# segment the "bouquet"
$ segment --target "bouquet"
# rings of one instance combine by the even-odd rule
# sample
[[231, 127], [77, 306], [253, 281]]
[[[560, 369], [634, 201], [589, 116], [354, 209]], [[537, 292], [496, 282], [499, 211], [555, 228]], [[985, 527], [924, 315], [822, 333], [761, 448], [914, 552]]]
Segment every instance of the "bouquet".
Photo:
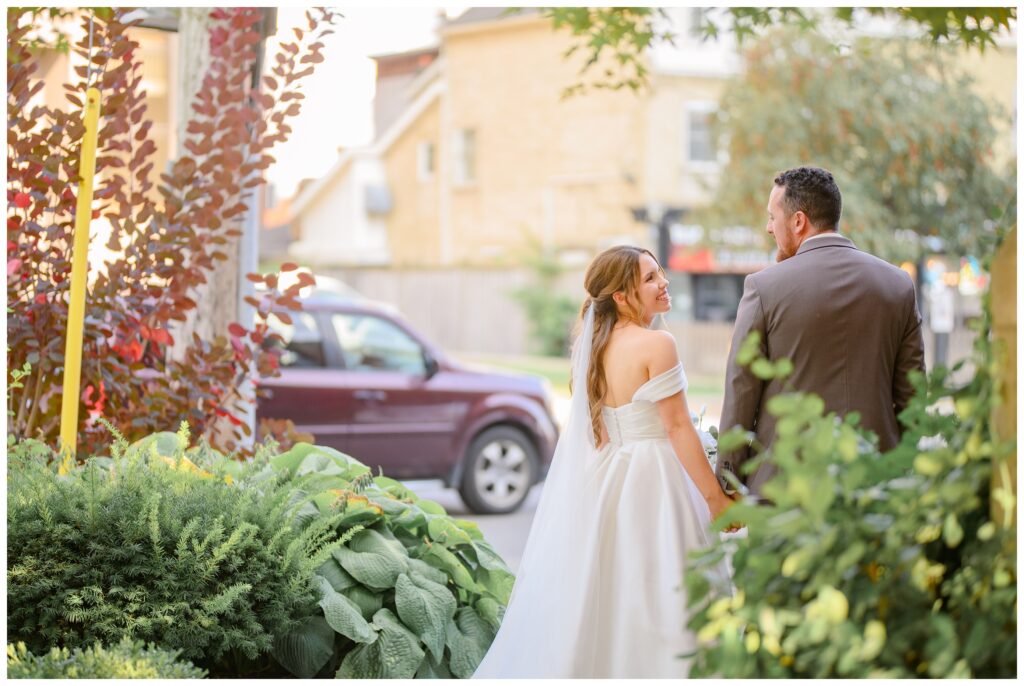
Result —
[[718, 449], [718, 431], [717, 427], [709, 425], [708, 429], [704, 430], [702, 425], [706, 409], [706, 405], [702, 407], [699, 415], [695, 413], [691, 412], [691, 417], [697, 434], [700, 439], [703, 448], [713, 470], [716, 468]]

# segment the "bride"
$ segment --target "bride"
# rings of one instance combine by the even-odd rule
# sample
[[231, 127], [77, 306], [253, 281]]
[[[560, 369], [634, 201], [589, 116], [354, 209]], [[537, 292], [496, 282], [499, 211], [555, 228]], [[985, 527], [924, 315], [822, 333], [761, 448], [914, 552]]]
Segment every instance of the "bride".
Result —
[[[719, 487], [690, 418], [685, 393], [687, 384], [671, 334], [649, 328], [655, 315], [671, 309], [665, 274], [649, 251], [624, 245], [600, 253], [588, 267], [585, 277], [586, 298], [572, 355], [572, 402], [568, 422], [558, 444], [502, 625], [473, 678], [575, 678], [686, 677], [690, 666], [677, 656], [695, 649], [695, 637], [686, 627], [688, 619], [683, 581], [688, 552], [710, 545], [709, 524], [733, 502]], [[718, 572], [728, 575], [723, 563]]]

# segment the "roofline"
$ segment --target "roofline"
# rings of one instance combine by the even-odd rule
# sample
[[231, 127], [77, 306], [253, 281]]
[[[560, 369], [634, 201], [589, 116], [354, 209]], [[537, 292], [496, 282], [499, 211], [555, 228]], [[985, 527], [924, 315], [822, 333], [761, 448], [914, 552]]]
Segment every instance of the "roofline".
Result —
[[517, 14], [491, 19], [482, 20], [459, 24], [446, 25], [439, 28], [438, 32], [442, 39], [456, 35], [463, 35], [493, 30], [504, 27], [515, 28], [533, 23], [542, 23], [548, 21], [541, 13], [530, 13], [526, 14]]
[[402, 52], [390, 53], [386, 53], [374, 55], [370, 55], [369, 58], [376, 61], [402, 57], [410, 57], [423, 54], [438, 53], [440, 52], [440, 44]]
[[295, 199], [292, 210], [292, 217], [300, 215], [312, 201], [350, 162], [359, 157], [379, 158], [422, 114], [446, 89], [446, 85], [438, 79], [423, 90], [384, 134], [371, 145], [345, 150], [331, 168], [323, 175], [301, 192]]

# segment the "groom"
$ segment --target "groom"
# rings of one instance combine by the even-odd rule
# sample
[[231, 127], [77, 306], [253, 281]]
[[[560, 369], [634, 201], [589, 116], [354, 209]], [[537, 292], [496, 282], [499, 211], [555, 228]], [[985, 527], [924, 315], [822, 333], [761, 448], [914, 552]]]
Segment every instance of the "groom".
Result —
[[[790, 358], [795, 369], [785, 382], [797, 391], [818, 394], [824, 401], [826, 410], [841, 415], [859, 411], [862, 426], [877, 434], [883, 452], [897, 445], [902, 429], [897, 419], [913, 393], [907, 372], [924, 369], [923, 343], [913, 281], [906, 272], [856, 248], [849, 239], [837, 233], [842, 207], [841, 194], [830, 171], [804, 166], [779, 173], [769, 196], [767, 232], [777, 241], [777, 264], [747, 277], [737, 315], [728, 363], [721, 430], [739, 426], [754, 433], [761, 446], [771, 446], [777, 419], [765, 410], [769, 399], [783, 391], [782, 380], [763, 381], [735, 361], [740, 346], [753, 330], [761, 334], [761, 353], [771, 360]], [[776, 469], [766, 461], [751, 475], [742, 475], [740, 467], [753, 456], [749, 447], [719, 456], [716, 476], [727, 490], [732, 490], [723, 473], [732, 472], [757, 497]]]

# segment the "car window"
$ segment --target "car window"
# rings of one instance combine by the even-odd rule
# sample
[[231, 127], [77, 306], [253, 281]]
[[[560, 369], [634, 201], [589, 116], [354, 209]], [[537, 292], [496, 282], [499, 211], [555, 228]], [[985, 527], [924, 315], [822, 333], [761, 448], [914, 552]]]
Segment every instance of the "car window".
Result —
[[366, 371], [398, 371], [413, 374], [425, 374], [426, 370], [422, 348], [419, 343], [405, 332], [387, 320], [372, 315], [334, 314], [332, 321], [342, 352], [346, 369]]
[[326, 366], [323, 338], [315, 318], [310, 312], [289, 312], [293, 324], [287, 324], [272, 315], [267, 319], [270, 329], [284, 338], [284, 345], [278, 342], [273, 345], [281, 350], [280, 364], [281, 368], [321, 368]]

